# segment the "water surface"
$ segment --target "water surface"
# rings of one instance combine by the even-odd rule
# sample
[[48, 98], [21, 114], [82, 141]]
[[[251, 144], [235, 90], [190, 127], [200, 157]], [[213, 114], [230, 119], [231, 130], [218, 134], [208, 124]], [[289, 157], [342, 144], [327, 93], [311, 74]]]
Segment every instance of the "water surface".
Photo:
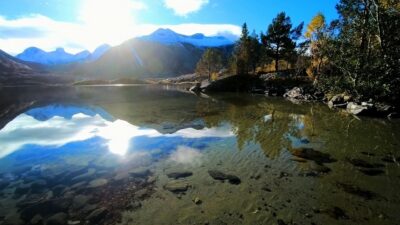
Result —
[[[282, 99], [240, 94], [197, 95], [173, 89], [150, 86], [137, 87], [13, 88], [0, 88], [0, 224], [239, 224], [399, 224], [400, 194], [399, 146], [400, 121], [353, 117], [318, 104], [297, 105]], [[214, 177], [217, 172], [228, 177]], [[230, 182], [233, 176], [236, 182]]]

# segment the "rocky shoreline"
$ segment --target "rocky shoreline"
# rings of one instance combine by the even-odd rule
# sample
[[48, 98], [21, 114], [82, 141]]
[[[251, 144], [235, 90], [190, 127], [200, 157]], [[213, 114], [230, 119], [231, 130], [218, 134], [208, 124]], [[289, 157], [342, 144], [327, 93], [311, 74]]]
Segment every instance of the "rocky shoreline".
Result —
[[273, 74], [257, 76], [247, 76], [241, 75], [233, 76], [211, 82], [207, 80], [197, 83], [188, 89], [190, 91], [194, 93], [230, 92], [246, 92], [254, 94], [259, 94], [271, 97], [283, 97], [292, 102], [297, 104], [307, 102], [321, 102], [327, 105], [329, 108], [344, 111], [352, 115], [359, 116], [386, 118], [398, 118], [400, 115], [399, 108], [387, 103], [381, 102], [377, 102], [372, 100], [364, 101], [351, 95], [344, 93], [336, 94], [324, 93], [315, 88], [311, 82], [311, 81], [304, 77], [285, 79], [276, 78]]

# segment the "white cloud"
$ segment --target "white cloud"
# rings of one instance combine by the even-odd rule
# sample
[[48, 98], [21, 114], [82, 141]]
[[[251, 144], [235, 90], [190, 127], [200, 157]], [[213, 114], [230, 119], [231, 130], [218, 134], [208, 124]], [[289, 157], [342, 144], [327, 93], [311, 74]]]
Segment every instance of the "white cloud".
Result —
[[118, 22], [120, 19], [114, 17], [113, 22], [102, 21], [105, 23], [91, 22], [90, 15], [83, 21], [75, 23], [57, 21], [42, 15], [35, 14], [16, 19], [7, 19], [0, 16], [0, 48], [5, 51], [14, 55], [19, 53], [28, 47], [34, 46], [49, 51], [53, 50], [58, 47], [63, 47], [68, 51], [75, 53], [86, 49], [92, 51], [98, 46], [105, 43], [112, 45], [117, 45], [125, 41], [138, 36], [147, 35], [159, 28], [168, 28], [182, 34], [189, 35], [196, 33], [202, 33], [208, 36], [221, 34], [225, 36], [240, 35], [240, 27], [232, 24], [186, 24], [170, 25], [138, 24], [131, 20], [123, 22]]
[[205, 5], [209, 3], [209, 0], [164, 0], [164, 3], [167, 8], [172, 9], [175, 13], [177, 15], [182, 16], [186, 16], [191, 13], [195, 12], [199, 10]]

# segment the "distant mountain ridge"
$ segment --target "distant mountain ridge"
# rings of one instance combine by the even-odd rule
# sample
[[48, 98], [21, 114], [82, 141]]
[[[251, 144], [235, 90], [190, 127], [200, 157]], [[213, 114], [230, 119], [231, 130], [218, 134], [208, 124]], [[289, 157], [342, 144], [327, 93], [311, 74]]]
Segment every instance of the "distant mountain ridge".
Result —
[[[89, 51], [85, 50], [76, 54], [67, 53], [63, 48], [57, 48], [56, 50], [48, 52], [36, 47], [30, 47], [26, 49], [21, 53], [16, 56], [16, 58], [29, 62], [39, 63], [44, 65], [51, 66], [63, 65], [75, 63], [82, 63], [96, 61], [108, 51], [112, 47], [106, 44], [104, 44], [96, 48], [91, 54]], [[203, 34], [199, 33], [190, 36], [179, 34], [169, 29], [158, 29], [149, 35], [138, 37], [132, 39], [143, 41], [151, 42], [163, 45], [171, 45], [190, 44], [199, 48], [216, 47], [226, 46], [235, 44], [233, 41], [223, 36], [214, 36], [208, 37]]]
[[36, 47], [30, 47], [25, 50], [21, 53], [16, 56], [16, 58], [29, 62], [33, 62], [38, 63], [45, 65], [57, 65], [66, 64], [96, 60], [102, 56], [107, 50], [111, 48], [111, 46], [105, 44], [100, 46], [92, 53], [86, 50], [83, 51], [76, 54], [72, 54], [67, 52], [62, 48], [57, 48], [56, 50], [48, 52]]
[[11, 86], [20, 85], [33, 85], [54, 84], [58, 84], [70, 82], [72, 81], [68, 78], [66, 78], [50, 74], [43, 65], [35, 63], [23, 61], [8, 54], [1, 50], [0, 51], [0, 87], [4, 85], [13, 85]]
[[190, 36], [179, 34], [169, 29], [159, 29], [149, 35], [133, 38], [117, 46], [101, 45], [92, 53], [86, 50], [76, 54], [67, 53], [62, 47], [50, 52], [44, 51], [36, 47], [30, 47], [13, 59], [23, 61], [22, 65], [33, 64], [37, 63], [41, 65], [52, 74], [56, 74], [66, 78], [72, 78], [76, 80], [98, 79], [111, 80], [126, 78], [137, 79], [155, 77], [173, 77], [185, 74], [190, 74], [195, 72], [196, 65], [207, 48], [218, 48], [227, 56], [232, 53], [234, 44], [232, 40], [222, 36], [218, 36], [208, 37], [202, 34], [195, 34]]
[[140, 37], [138, 39], [147, 41], [151, 41], [163, 44], [171, 44], [186, 43], [191, 44], [195, 46], [202, 47], [218, 47], [222, 46], [231, 45], [235, 43], [224, 36], [216, 36], [208, 37], [203, 34], [199, 33], [190, 36], [179, 34], [169, 29], [163, 29], [161, 28], [149, 35]]
[[197, 34], [189, 36], [178, 34], [171, 30], [167, 29], [159, 29], [150, 35], [131, 39], [117, 46], [111, 48], [106, 52], [97, 60], [77, 65], [69, 73], [74, 74], [76, 79], [80, 80], [91, 79], [100, 79], [111, 80], [125, 78], [130, 78], [137, 79], [153, 77], [173, 77], [181, 75], [194, 73], [196, 66], [202, 55], [207, 48], [217, 48], [221, 50], [226, 57], [232, 53], [234, 44], [233, 41], [223, 37], [207, 37], [202, 34]]
[[118, 46], [113, 47], [105, 53], [102, 57], [95, 61], [81, 64], [74, 68], [71, 74], [77, 74], [76, 78], [93, 79], [107, 79], [130, 78], [160, 77], [173, 76], [193, 72], [196, 64], [203, 53], [203, 49], [189, 44], [167, 45], [154, 42], [144, 41], [136, 38], [125, 42]]
[[26, 73], [33, 72], [34, 68], [33, 67], [14, 57], [1, 50], [0, 51], [0, 75], [8, 75], [18, 73]]

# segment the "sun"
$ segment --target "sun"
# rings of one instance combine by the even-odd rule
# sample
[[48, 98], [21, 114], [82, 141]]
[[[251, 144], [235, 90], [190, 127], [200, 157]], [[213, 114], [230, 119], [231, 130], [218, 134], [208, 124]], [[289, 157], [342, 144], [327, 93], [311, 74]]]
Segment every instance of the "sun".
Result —
[[86, 33], [93, 38], [100, 38], [106, 41], [110, 44], [116, 44], [130, 36], [134, 29], [135, 21], [135, 11], [141, 6], [131, 0], [84, 0], [80, 8], [79, 18], [84, 24], [86, 29]]

